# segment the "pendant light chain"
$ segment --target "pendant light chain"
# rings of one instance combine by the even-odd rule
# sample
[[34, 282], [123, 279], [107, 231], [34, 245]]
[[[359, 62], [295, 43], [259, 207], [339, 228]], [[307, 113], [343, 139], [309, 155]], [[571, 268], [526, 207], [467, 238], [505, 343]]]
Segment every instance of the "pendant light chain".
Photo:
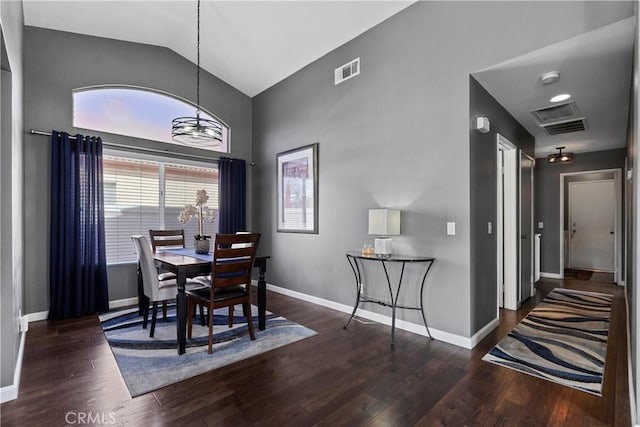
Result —
[[223, 125], [217, 120], [213, 118], [200, 117], [200, 34], [201, 12], [201, 1], [197, 0], [197, 63], [196, 86], [196, 112], [195, 117], [191, 116], [177, 117], [172, 120], [171, 135], [172, 139], [177, 142], [184, 145], [198, 148], [213, 149], [223, 144]]
[[197, 99], [196, 103], [197, 105], [196, 116], [199, 117], [200, 111], [200, 93], [199, 95], [200, 87], [200, 0], [198, 0], [197, 5]]

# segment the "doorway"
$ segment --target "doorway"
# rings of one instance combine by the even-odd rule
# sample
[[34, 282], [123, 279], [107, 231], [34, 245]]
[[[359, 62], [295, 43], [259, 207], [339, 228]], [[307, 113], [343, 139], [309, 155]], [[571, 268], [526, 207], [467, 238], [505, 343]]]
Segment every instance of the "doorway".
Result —
[[518, 306], [518, 241], [517, 234], [518, 230], [517, 211], [517, 147], [502, 135], [497, 134], [497, 205], [496, 228], [497, 254], [497, 312], [501, 308], [516, 310]]
[[608, 277], [608, 281], [618, 282], [621, 269], [620, 248], [621, 216], [620, 169], [563, 174], [561, 176], [561, 225], [561, 273], [568, 274], [587, 272], [588, 278], [592, 271], [597, 277]]

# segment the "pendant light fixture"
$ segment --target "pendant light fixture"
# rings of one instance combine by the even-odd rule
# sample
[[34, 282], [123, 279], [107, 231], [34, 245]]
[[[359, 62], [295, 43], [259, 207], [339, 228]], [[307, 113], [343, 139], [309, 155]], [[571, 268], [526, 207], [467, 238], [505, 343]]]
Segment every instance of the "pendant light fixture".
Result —
[[197, 0], [197, 61], [196, 106], [195, 117], [178, 117], [172, 120], [172, 139], [177, 142], [184, 145], [199, 148], [210, 148], [222, 145], [222, 125], [218, 121], [200, 117], [200, 18], [200, 0]]
[[575, 154], [561, 151], [567, 147], [562, 147], [557, 147], [558, 153], [551, 154], [547, 156], [547, 160], [549, 164], [566, 164], [573, 163], [575, 159]]

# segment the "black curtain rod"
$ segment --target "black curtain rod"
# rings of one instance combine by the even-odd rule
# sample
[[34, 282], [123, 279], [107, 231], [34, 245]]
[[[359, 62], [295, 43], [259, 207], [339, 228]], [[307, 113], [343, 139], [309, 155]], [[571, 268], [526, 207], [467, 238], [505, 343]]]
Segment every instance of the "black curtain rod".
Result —
[[[103, 145], [108, 147], [121, 148], [152, 153], [165, 155], [170, 154], [174, 154], [178, 156], [202, 161], [203, 159], [208, 160], [218, 161], [220, 157], [206, 157], [189, 154], [175, 153], [171, 153], [167, 150], [162, 150], [150, 148], [138, 147], [134, 147], [127, 145], [115, 143], [103, 140]], [[53, 134], [50, 132], [31, 129], [29, 133], [33, 135], [51, 136]], [[251, 166], [255, 166], [255, 162], [247, 162], [247, 165]], [[75, 139], [75, 136], [70, 136], [71, 139]]]

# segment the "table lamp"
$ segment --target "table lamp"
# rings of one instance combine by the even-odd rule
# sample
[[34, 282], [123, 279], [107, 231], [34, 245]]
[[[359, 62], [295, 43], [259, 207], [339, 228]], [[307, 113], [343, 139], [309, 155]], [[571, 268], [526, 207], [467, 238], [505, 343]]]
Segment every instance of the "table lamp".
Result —
[[387, 236], [396, 235], [400, 235], [400, 210], [392, 209], [369, 209], [369, 227], [368, 234], [371, 235], [381, 236], [374, 239], [374, 251], [376, 255], [388, 256], [392, 254], [392, 240]]

